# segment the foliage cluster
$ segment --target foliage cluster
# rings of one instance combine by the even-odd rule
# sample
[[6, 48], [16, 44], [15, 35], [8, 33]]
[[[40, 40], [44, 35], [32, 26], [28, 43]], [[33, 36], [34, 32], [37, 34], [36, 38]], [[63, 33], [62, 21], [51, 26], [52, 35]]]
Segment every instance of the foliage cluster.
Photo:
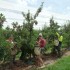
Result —
[[[5, 16], [1, 13], [0, 16], [0, 60], [5, 60], [3, 59], [7, 57], [8, 60], [9, 58], [8, 57], [10, 56], [10, 52], [11, 48], [12, 45], [6, 41], [12, 34], [14, 38], [15, 43], [16, 41], [17, 43], [17, 45], [20, 49], [21, 46], [25, 48], [26, 49], [25, 53], [26, 52], [29, 54], [31, 52], [32, 54], [31, 50], [35, 49], [34, 48], [35, 43], [38, 36], [39, 32], [42, 32], [44, 38], [46, 38], [47, 42], [46, 48], [49, 49], [47, 48], [52, 48], [53, 46], [53, 41], [54, 37], [56, 34], [56, 32], [60, 33], [61, 31], [64, 38], [63, 39], [63, 45], [61, 46], [66, 47], [70, 47], [70, 21], [66, 22], [67, 23], [63, 26], [59, 26], [57, 22], [54, 21], [53, 16], [50, 20], [50, 26], [44, 26], [42, 30], [34, 30], [33, 27], [35, 23], [37, 26], [38, 23], [36, 19], [41, 11], [43, 6], [43, 2], [42, 4], [37, 10], [35, 14], [35, 15], [32, 16], [29, 10], [28, 9], [28, 13], [27, 14], [23, 12], [22, 13], [22, 14], [25, 19], [23, 22], [23, 25], [21, 26], [17, 23], [19, 22], [13, 22], [12, 24], [13, 28], [11, 29], [10, 27], [6, 27], [6, 29], [4, 29], [2, 28], [3, 24], [6, 20]], [[30, 51], [29, 53], [28, 50]]]

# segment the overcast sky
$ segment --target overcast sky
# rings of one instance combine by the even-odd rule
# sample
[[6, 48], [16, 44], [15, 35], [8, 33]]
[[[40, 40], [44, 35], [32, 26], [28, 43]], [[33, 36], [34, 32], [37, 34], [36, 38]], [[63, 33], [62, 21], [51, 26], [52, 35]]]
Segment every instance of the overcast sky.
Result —
[[23, 19], [23, 17], [21, 13], [22, 11], [27, 12], [28, 10], [29, 9], [32, 14], [34, 14], [41, 4], [41, 2], [44, 2], [44, 4], [42, 12], [40, 13], [38, 19], [37, 17], [38, 23], [38, 25], [33, 27], [36, 29], [40, 29], [45, 25], [43, 24], [49, 25], [49, 21], [52, 16], [55, 18], [53, 19], [59, 23], [59, 25], [63, 25], [65, 22], [65, 21], [70, 19], [70, 0], [0, 0], [0, 13], [2, 13], [6, 16], [7, 20], [8, 21], [4, 23], [4, 27], [6, 27], [8, 24], [11, 28], [11, 23], [13, 22], [17, 22], [15, 21], [19, 22], [20, 25], [22, 25]]

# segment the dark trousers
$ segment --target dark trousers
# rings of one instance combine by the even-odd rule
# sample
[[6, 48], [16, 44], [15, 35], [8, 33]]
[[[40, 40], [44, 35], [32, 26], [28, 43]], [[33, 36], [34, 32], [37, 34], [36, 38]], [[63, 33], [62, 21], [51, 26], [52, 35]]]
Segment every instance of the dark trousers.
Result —
[[59, 41], [59, 45], [58, 46], [54, 46], [53, 51], [53, 52], [57, 54], [58, 57], [61, 57], [61, 48], [62, 42]]
[[58, 46], [54, 46], [53, 49], [53, 54], [57, 54], [58, 57], [61, 57], [61, 48], [62, 42], [59, 41], [59, 45]]
[[54, 46], [53, 50], [53, 54], [56, 54], [59, 58], [61, 54], [60, 47], [59, 46]]

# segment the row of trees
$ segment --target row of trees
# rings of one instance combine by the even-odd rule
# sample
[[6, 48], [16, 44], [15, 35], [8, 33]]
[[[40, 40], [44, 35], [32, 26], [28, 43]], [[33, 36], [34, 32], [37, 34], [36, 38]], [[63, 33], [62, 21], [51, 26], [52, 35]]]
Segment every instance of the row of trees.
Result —
[[2, 21], [4, 22], [1, 22], [0, 26], [1, 24], [0, 33], [1, 33], [0, 38], [1, 38], [0, 41], [1, 39], [0, 44], [0, 51], [1, 49], [0, 53], [0, 57], [1, 55], [0, 59], [6, 61], [4, 60], [8, 60], [11, 56], [10, 55], [11, 48], [10, 50], [11, 44], [5, 41], [12, 35], [14, 37], [14, 41], [17, 42], [17, 46], [20, 48], [21, 46], [23, 50], [22, 51], [21, 59], [22, 59], [24, 55], [24, 60], [26, 56], [31, 54], [33, 50], [36, 39], [38, 35], [38, 31], [33, 29], [33, 25], [36, 24], [37, 26], [37, 22], [38, 23], [36, 19], [41, 11], [43, 6], [43, 2], [41, 5], [37, 10], [34, 16], [33, 17], [28, 9], [28, 13], [27, 14], [23, 12], [22, 13], [22, 14], [25, 19], [23, 22], [23, 25], [21, 26], [17, 23], [19, 22], [13, 22], [12, 24], [13, 28], [11, 29], [10, 27], [6, 27], [6, 29], [4, 29], [2, 28], [3, 24], [6, 19], [4, 15], [2, 13], [1, 17], [2, 19], [0, 21], [4, 20]]
[[[42, 33], [45, 39], [46, 38], [47, 38], [48, 44], [46, 46], [47, 49], [48, 47], [51, 48], [53, 47], [53, 43], [52, 42], [54, 38], [56, 32], [62, 32], [63, 34], [64, 40], [63, 38], [63, 43], [62, 47], [69, 47], [70, 45], [70, 21], [66, 22], [67, 23], [63, 26], [59, 26], [57, 22], [54, 22], [53, 16], [50, 20], [50, 26], [49, 27], [45, 26], [44, 27], [42, 30], [37, 30], [33, 29], [33, 25], [36, 24], [37, 26], [38, 23], [36, 19], [36, 16], [37, 18], [42, 9], [43, 5], [43, 2], [41, 5], [37, 10], [34, 16], [33, 17], [28, 9], [28, 13], [26, 14], [23, 12], [22, 14], [25, 19], [23, 22], [23, 25], [21, 26], [17, 23], [19, 22], [13, 22], [12, 24], [13, 28], [12, 29], [9, 27], [4, 28], [6, 29], [1, 28], [3, 27], [3, 24], [6, 20], [5, 16], [1, 13], [0, 16], [0, 60], [5, 60], [3, 61], [8, 60], [11, 58], [10, 51], [11, 49], [10, 48], [11, 44], [6, 41], [12, 34], [14, 38], [15, 43], [16, 41], [17, 43], [17, 45], [20, 49], [21, 45], [25, 50], [24, 52], [23, 55], [26, 57], [27, 55], [26, 54], [28, 54], [30, 55], [32, 52], [33, 51], [36, 40], [36, 39], [38, 36], [39, 32], [43, 32]], [[24, 55], [25, 51], [27, 53], [25, 54]]]

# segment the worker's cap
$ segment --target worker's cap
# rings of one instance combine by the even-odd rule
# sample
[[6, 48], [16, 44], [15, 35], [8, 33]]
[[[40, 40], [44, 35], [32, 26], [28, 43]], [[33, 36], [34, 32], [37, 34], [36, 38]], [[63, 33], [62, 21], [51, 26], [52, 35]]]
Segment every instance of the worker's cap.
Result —
[[62, 35], [62, 32], [59, 32], [60, 35]]
[[39, 36], [42, 36], [42, 33], [39, 33]]

